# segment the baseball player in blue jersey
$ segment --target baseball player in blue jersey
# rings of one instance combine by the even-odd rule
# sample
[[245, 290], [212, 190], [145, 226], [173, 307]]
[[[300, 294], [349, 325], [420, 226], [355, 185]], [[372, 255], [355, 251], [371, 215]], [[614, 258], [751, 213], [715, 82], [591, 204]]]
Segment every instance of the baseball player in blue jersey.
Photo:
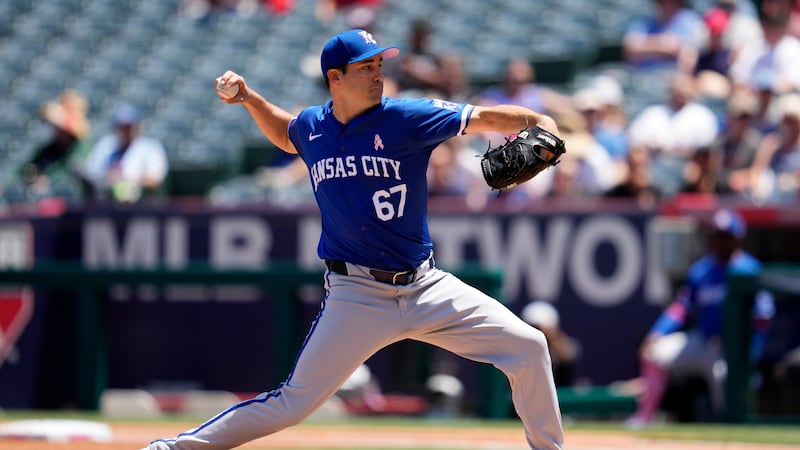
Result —
[[217, 92], [226, 103], [243, 105], [266, 137], [285, 152], [299, 155], [308, 167], [311, 185], [321, 213], [322, 231], [317, 252], [328, 268], [324, 276], [326, 295], [288, 378], [278, 388], [230, 407], [205, 423], [172, 439], [155, 440], [148, 449], [228, 449], [299, 423], [333, 395], [355, 369], [377, 351], [404, 338], [433, 344], [472, 360], [493, 364], [509, 378], [514, 406], [524, 425], [526, 439], [531, 449], [562, 449], [563, 429], [545, 337], [497, 301], [435, 266], [427, 222], [426, 169], [432, 150], [445, 140], [464, 134], [491, 131], [513, 134], [531, 124], [559, 134], [553, 118], [523, 107], [507, 105], [484, 107], [435, 99], [401, 99], [383, 97], [383, 60], [400, 54], [397, 47], [380, 47], [368, 31], [352, 30], [334, 36], [324, 45], [320, 65], [332, 99], [325, 104], [306, 108], [295, 116], [264, 99], [238, 74], [228, 71], [217, 79]]
[[[741, 242], [745, 234], [745, 222], [739, 214], [731, 210], [723, 209], [714, 213], [709, 227], [708, 252], [689, 267], [685, 283], [679, 290], [676, 299], [663, 312], [651, 328], [641, 347], [641, 377], [643, 381], [643, 390], [638, 399], [637, 411], [625, 422], [629, 428], [639, 428], [651, 424], [654, 420], [666, 389], [670, 373], [685, 375], [694, 374], [702, 376], [707, 384], [713, 409], [718, 414], [722, 412], [725, 368], [721, 345], [723, 306], [727, 294], [726, 279], [728, 274], [757, 274], [762, 266], [755, 257], [740, 248]], [[768, 291], [761, 290], [756, 293], [753, 312], [754, 323], [750, 354], [751, 360], [756, 360], [761, 354], [769, 322], [774, 314], [774, 299]], [[682, 331], [690, 320], [693, 325], [687, 331]]]

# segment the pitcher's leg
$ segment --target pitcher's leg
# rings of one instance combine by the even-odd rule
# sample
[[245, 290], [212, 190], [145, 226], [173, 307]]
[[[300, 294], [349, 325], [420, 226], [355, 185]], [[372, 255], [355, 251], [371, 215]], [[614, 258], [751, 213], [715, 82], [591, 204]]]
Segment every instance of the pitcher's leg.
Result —
[[446, 272], [435, 275], [446, 278], [423, 294], [418, 300], [418, 308], [414, 311], [415, 319], [428, 328], [414, 338], [441, 347], [468, 359], [492, 364], [503, 372], [509, 379], [514, 407], [524, 424], [527, 441], [531, 449], [562, 449], [564, 439], [560, 412], [546, 340], [543, 334], [523, 321], [504, 305]]
[[531, 329], [532, 333], [528, 335], [521, 334], [508, 341], [510, 345], [518, 350], [492, 363], [508, 377], [512, 392], [512, 400], [517, 413], [525, 424], [527, 440], [532, 449], [562, 449], [564, 439], [559, 406], [553, 377], [551, 361], [544, 335], [536, 329]]
[[394, 341], [401, 322], [396, 303], [384, 298], [369, 298], [355, 295], [346, 288], [336, 290], [337, 295], [329, 294], [301, 349], [294, 368], [288, 378], [278, 389], [237, 404], [219, 414], [196, 429], [185, 432], [175, 438], [156, 441], [150, 444], [150, 450], [188, 450], [229, 449], [250, 441], [276, 432], [300, 422], [330, 398], [356, 368], [376, 351]]

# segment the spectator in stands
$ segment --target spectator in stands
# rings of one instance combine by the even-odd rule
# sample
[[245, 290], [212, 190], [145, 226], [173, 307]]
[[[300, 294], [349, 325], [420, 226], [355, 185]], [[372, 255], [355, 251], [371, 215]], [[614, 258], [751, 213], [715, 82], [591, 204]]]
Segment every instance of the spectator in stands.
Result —
[[[564, 156], [561, 163], [544, 175], [545, 177], [562, 178], [559, 182], [567, 181], [558, 175], [561, 171], [560, 165], [567, 160], [574, 160], [575, 164], [574, 176], [575, 176], [574, 190], [571, 194], [588, 196], [601, 195], [617, 182], [617, 173], [613, 171], [614, 164], [613, 160], [606, 149], [598, 142], [588, 128], [588, 124], [581, 113], [571, 110], [567, 110], [556, 115], [561, 125], [560, 130], [565, 141], [569, 143], [569, 150]], [[551, 182], [550, 196], [559, 193], [553, 190], [555, 183]], [[562, 191], [562, 196], [569, 194], [569, 191]], [[566, 169], [561, 175], [569, 175]]]
[[562, 199], [563, 201], [588, 196], [580, 182], [581, 160], [576, 158], [562, 158], [560, 163], [549, 171], [550, 176], [549, 185], [544, 197], [549, 198]]
[[748, 172], [763, 135], [759, 129], [753, 125], [758, 109], [758, 100], [754, 94], [742, 91], [729, 98], [721, 132], [710, 146], [697, 149], [690, 157], [683, 169], [683, 185], [679, 191], [685, 193], [719, 195], [741, 195], [748, 183]]
[[442, 83], [439, 60], [441, 56], [431, 48], [432, 27], [426, 19], [415, 19], [412, 24], [407, 39], [406, 48], [401, 56], [391, 66], [387, 67], [389, 75], [396, 80], [398, 89], [402, 95], [414, 95], [431, 90], [440, 90]]
[[761, 0], [759, 9], [761, 16], [773, 18], [788, 18], [797, 8], [797, 0]]
[[378, 12], [382, 6], [383, 0], [317, 0], [316, 9], [315, 11], [317, 19], [324, 23], [329, 23], [337, 17], [343, 17], [347, 27], [372, 30]]
[[201, 23], [206, 23], [215, 18], [221, 15], [228, 14], [236, 14], [241, 0], [183, 0], [179, 7], [179, 12], [184, 16], [196, 20]]
[[733, 49], [723, 39], [730, 22], [731, 13], [722, 8], [713, 8], [705, 13], [704, 20], [708, 34], [708, 40], [701, 48], [692, 62], [687, 58], [687, 71], [692, 73], [697, 79], [699, 95], [720, 98], [726, 98], [729, 94], [731, 87], [728, 77], [728, 72], [734, 57]]
[[759, 111], [758, 97], [751, 92], [743, 91], [734, 94], [727, 102], [723, 130], [709, 147], [710, 151], [719, 158], [720, 170], [717, 177], [719, 192], [739, 195], [744, 191], [748, 183], [747, 170], [752, 164], [758, 147], [763, 137], [763, 133], [757, 125], [756, 118]]
[[[761, 263], [741, 247], [746, 225], [744, 219], [735, 211], [723, 209], [714, 213], [708, 228], [707, 244], [708, 252], [693, 263], [688, 271], [685, 283], [678, 291], [674, 302], [667, 307], [653, 325], [641, 344], [640, 353], [642, 390], [638, 398], [636, 413], [625, 422], [628, 427], [639, 428], [652, 424], [655, 420], [671, 375], [676, 376], [698, 375], [704, 379], [708, 388], [713, 414], [722, 413], [724, 400], [722, 393], [724, 378], [724, 362], [721, 342], [722, 312], [726, 298], [726, 277], [730, 274], [756, 274], [760, 271]], [[753, 311], [754, 334], [750, 351], [751, 361], [756, 361], [761, 355], [769, 323], [774, 315], [774, 300], [770, 293], [762, 290], [756, 294]]]
[[790, 201], [797, 198], [797, 192], [800, 185], [800, 94], [792, 93], [781, 98], [780, 104], [781, 118], [778, 129], [766, 135], [757, 150], [753, 164], [749, 170], [749, 190], [754, 199], [761, 201]]
[[790, 14], [788, 28], [788, 32], [793, 36], [800, 38], [800, 2], [794, 0], [794, 6]]
[[653, 183], [651, 173], [651, 161], [649, 149], [643, 146], [631, 146], [626, 157], [626, 165], [624, 170], [620, 175], [621, 181], [604, 193], [605, 198], [626, 198], [635, 200], [640, 207], [644, 209], [650, 209], [655, 207], [662, 194], [658, 187]]
[[165, 150], [158, 140], [140, 134], [140, 111], [130, 103], [121, 103], [115, 110], [113, 114], [114, 133], [104, 136], [96, 143], [88, 157], [85, 170], [94, 184], [97, 198], [122, 202], [132, 202], [144, 197], [158, 194], [165, 179], [168, 169], [168, 162]]
[[633, 118], [629, 126], [628, 133], [631, 145], [644, 145], [659, 154], [677, 157], [688, 157], [694, 149], [709, 145], [718, 135], [718, 121], [713, 111], [698, 101], [695, 80], [690, 75], [674, 72], [668, 82], [668, 98], [666, 102], [646, 107]]
[[521, 57], [516, 57], [509, 60], [506, 64], [504, 74], [500, 84], [491, 86], [484, 90], [479, 96], [479, 102], [483, 105], [512, 104], [524, 106], [551, 113], [561, 110], [571, 108], [570, 98], [550, 88], [538, 84], [536, 80], [536, 73], [534, 65], [528, 60]]
[[295, 0], [262, 0], [263, 7], [267, 10], [269, 14], [274, 15], [285, 15], [290, 13], [294, 11], [295, 5]]
[[706, 19], [717, 11], [723, 12], [727, 17], [727, 21], [722, 32], [722, 45], [733, 52], [733, 57], [746, 44], [754, 42], [763, 41], [763, 33], [757, 17], [758, 13], [757, 9], [750, 0], [716, 0], [715, 5], [705, 12]]
[[680, 193], [707, 195], [715, 195], [722, 192], [724, 188], [720, 183], [721, 160], [720, 155], [714, 152], [708, 147], [703, 147], [698, 149], [692, 154], [683, 171], [683, 184], [680, 189]]
[[788, 16], [774, 16], [762, 14], [761, 23], [764, 36], [763, 42], [758, 41], [745, 45], [741, 50], [732, 64], [729, 72], [735, 90], [749, 90], [759, 93], [761, 110], [758, 118], [763, 122], [777, 123], [777, 118], [772, 101], [773, 97], [779, 97], [789, 92], [800, 90], [800, 39], [787, 34]]
[[449, 52], [441, 55], [438, 64], [438, 69], [441, 79], [440, 85], [438, 91], [443, 99], [456, 102], [466, 102], [472, 100], [472, 87], [469, 75], [464, 64], [463, 56], [457, 53]]
[[41, 107], [40, 117], [51, 126], [52, 132], [50, 139], [34, 151], [33, 157], [22, 166], [19, 170], [23, 184], [25, 199], [36, 200], [53, 196], [68, 196], [69, 200], [78, 201], [83, 198], [85, 185], [82, 173], [82, 165], [90, 146], [89, 125], [86, 115], [88, 108], [88, 101], [76, 91], [69, 89], [62, 91], [58, 99], [47, 102]]
[[544, 301], [533, 301], [524, 307], [520, 315], [523, 320], [543, 332], [547, 340], [556, 386], [571, 386], [575, 381], [574, 368], [581, 355], [581, 347], [579, 342], [573, 337], [567, 334], [561, 325], [559, 312], [552, 304]]
[[463, 196], [468, 207], [473, 210], [479, 210], [485, 205], [490, 191], [484, 182], [477, 156], [479, 155], [470, 144], [470, 137], [464, 136], [457, 139], [452, 139], [441, 144], [431, 155], [427, 173], [429, 196], [433, 198], [444, 197]]
[[[445, 52], [437, 55], [434, 64], [435, 77], [432, 77], [429, 81], [431, 84], [424, 88], [420, 87], [417, 93], [426, 97], [433, 98], [439, 98], [456, 102], [472, 100], [473, 90], [469, 74], [464, 65], [463, 55], [456, 52]], [[414, 89], [405, 91], [398, 93], [402, 96], [407, 96], [413, 93]]]
[[732, 59], [732, 49], [724, 43], [723, 37], [726, 31], [730, 21], [730, 13], [726, 10], [722, 8], [714, 8], [705, 13], [704, 17], [704, 21], [708, 34], [708, 40], [707, 45], [702, 48], [699, 53], [696, 61], [692, 68], [693, 73], [697, 74], [706, 71], [711, 71], [721, 75], [726, 76]]
[[670, 68], [685, 67], [685, 58], [693, 58], [704, 38], [704, 27], [701, 15], [697, 11], [686, 5], [684, 0], [655, 0], [657, 14], [634, 21], [625, 32], [623, 38], [623, 48], [625, 60], [633, 67], [638, 69], [653, 68]]
[[599, 144], [605, 148], [613, 160], [619, 162], [624, 162], [628, 149], [627, 129], [628, 125], [628, 119], [624, 109], [622, 88], [617, 80], [611, 76], [601, 74], [593, 77], [587, 86], [575, 92], [572, 98], [574, 108], [582, 113], [589, 129]]
[[654, 181], [665, 195], [673, 194], [680, 186], [683, 167], [696, 149], [709, 146], [718, 135], [719, 120], [712, 110], [697, 100], [696, 80], [689, 74], [674, 72], [668, 83], [669, 97], [666, 102], [648, 106], [633, 118], [628, 129], [629, 142], [631, 146], [643, 146], [650, 149], [654, 173], [659, 175]]

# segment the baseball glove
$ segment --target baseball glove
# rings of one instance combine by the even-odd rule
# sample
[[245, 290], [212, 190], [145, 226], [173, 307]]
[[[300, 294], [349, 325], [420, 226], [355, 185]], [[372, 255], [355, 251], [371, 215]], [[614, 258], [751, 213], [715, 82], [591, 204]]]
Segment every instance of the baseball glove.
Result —
[[558, 163], [562, 154], [566, 152], [564, 141], [555, 135], [535, 125], [532, 129], [523, 129], [517, 136], [512, 139], [507, 138], [505, 143], [496, 147], [487, 149], [481, 160], [482, 173], [486, 182], [492, 189], [499, 190], [510, 188], [529, 180], [545, 169]]

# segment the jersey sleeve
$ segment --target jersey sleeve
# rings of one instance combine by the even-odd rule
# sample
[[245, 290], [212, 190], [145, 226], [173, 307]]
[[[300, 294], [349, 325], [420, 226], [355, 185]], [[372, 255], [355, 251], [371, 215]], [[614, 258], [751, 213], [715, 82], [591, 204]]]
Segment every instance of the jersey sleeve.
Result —
[[300, 128], [300, 120], [298, 115], [291, 119], [288, 125], [287, 130], [287, 135], [297, 151], [299, 156], [303, 159], [303, 152], [302, 141], [299, 136], [301, 135], [299, 130]]
[[434, 146], [450, 138], [465, 134], [471, 112], [475, 106], [465, 103], [456, 103], [439, 99], [422, 98], [406, 101], [404, 108], [404, 118], [409, 127], [409, 131], [415, 139], [423, 147]]
[[676, 331], [683, 327], [686, 322], [687, 317], [689, 313], [690, 295], [691, 290], [689, 286], [683, 286], [679, 290], [675, 299], [661, 314], [651, 328], [650, 334], [665, 335]]

